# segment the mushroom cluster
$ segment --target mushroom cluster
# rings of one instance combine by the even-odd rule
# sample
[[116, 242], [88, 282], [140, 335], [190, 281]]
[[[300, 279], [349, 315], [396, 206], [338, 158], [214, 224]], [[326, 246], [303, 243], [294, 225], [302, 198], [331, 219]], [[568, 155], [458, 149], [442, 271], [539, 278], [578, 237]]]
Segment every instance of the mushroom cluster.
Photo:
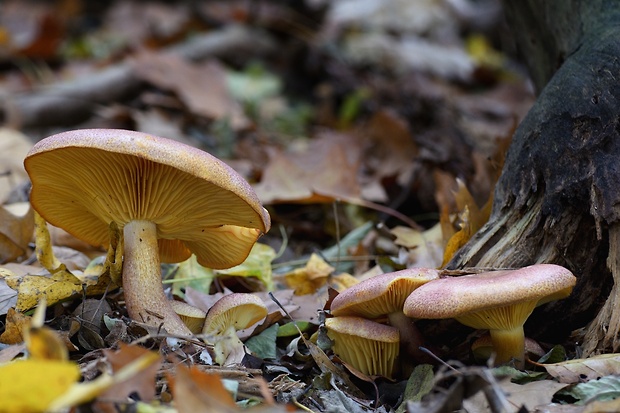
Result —
[[[551, 264], [538, 264], [519, 269], [487, 272], [457, 277], [440, 278], [437, 270], [415, 268], [373, 277], [345, 290], [332, 301], [331, 313], [334, 317], [326, 320], [327, 335], [333, 340], [333, 351], [342, 359], [365, 374], [391, 376], [399, 353], [399, 346], [413, 356], [421, 339], [412, 321], [416, 319], [442, 319], [453, 318], [470, 327], [488, 330], [496, 364], [514, 361], [517, 367], [524, 367], [525, 340], [523, 326], [535, 307], [551, 301], [567, 297], [577, 281], [570, 271], [563, 267]], [[378, 358], [373, 364], [366, 359], [371, 356]]]
[[162, 287], [160, 262], [180, 262], [195, 254], [200, 265], [218, 269], [229, 268], [244, 261], [258, 237], [270, 229], [270, 217], [249, 184], [228, 165], [207, 153], [179, 142], [133, 131], [105, 129], [67, 131], [44, 139], [34, 146], [23, 162], [32, 182], [31, 203], [34, 209], [50, 223], [93, 245], [107, 247], [109, 240], [108, 226], [113, 222], [123, 229], [124, 245], [122, 282], [128, 312], [133, 319], [164, 328], [170, 334], [190, 335], [191, 331], [186, 327], [167, 300]]
[[[403, 305], [408, 296], [417, 288], [428, 282], [439, 278], [439, 272], [433, 269], [419, 268], [412, 268], [404, 270], [378, 275], [365, 280], [345, 290], [333, 299], [330, 309], [333, 318], [326, 320], [327, 334], [334, 343], [333, 350], [342, 359], [365, 374], [392, 377], [394, 370], [394, 366], [401, 349], [410, 354], [415, 354], [420, 344], [417, 330], [413, 324], [411, 319], [403, 314]], [[376, 357], [380, 359], [375, 361], [367, 360]], [[367, 348], [375, 348], [372, 353]]]

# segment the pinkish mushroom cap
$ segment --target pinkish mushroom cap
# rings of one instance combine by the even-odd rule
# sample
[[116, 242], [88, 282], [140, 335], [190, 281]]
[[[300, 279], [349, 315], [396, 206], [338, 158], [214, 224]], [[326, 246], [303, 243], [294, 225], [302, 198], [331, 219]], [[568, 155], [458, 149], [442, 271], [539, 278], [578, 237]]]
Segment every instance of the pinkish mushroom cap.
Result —
[[402, 312], [404, 303], [407, 298], [415, 289], [428, 282], [439, 278], [439, 271], [434, 269], [420, 268], [411, 268], [399, 271], [377, 275], [348, 288], [335, 297], [331, 304], [331, 313], [335, 316], [355, 316], [374, 319], [396, 312]]
[[489, 329], [497, 355], [496, 362], [501, 364], [515, 358], [518, 365], [522, 367], [524, 358], [524, 342], [523, 325], [535, 307], [549, 301], [567, 297], [575, 286], [576, 279], [570, 271], [563, 267], [551, 264], [538, 264], [514, 270], [488, 272], [457, 277], [445, 278], [430, 282], [411, 293], [404, 306], [404, 312], [407, 316], [423, 319], [437, 319], [454, 318], [465, 325], [478, 329]]

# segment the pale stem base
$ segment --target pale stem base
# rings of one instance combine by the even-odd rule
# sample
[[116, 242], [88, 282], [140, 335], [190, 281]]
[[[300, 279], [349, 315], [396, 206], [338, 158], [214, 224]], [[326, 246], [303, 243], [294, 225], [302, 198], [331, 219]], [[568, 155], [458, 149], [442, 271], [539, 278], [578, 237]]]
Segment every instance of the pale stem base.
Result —
[[164, 294], [161, 276], [160, 262], [156, 230], [156, 224], [150, 221], [140, 220], [133, 220], [126, 224], [123, 230], [124, 240], [123, 285], [126, 306], [131, 319], [157, 327], [162, 326], [169, 334], [190, 336], [192, 334], [172, 308]]

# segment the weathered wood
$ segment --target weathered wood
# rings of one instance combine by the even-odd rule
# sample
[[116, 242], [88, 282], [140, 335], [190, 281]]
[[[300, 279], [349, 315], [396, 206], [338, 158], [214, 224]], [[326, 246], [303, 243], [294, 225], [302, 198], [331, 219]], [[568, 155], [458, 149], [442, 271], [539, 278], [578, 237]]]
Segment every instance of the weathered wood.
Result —
[[[594, 317], [606, 300], [613, 285], [612, 271], [619, 267], [607, 263], [609, 248], [609, 229], [620, 221], [620, 2], [601, 0], [555, 0], [543, 2], [514, 0], [505, 2], [509, 22], [513, 22], [518, 44], [525, 52], [535, 83], [540, 86], [545, 85], [533, 107], [515, 132], [502, 174], [495, 191], [495, 202], [490, 220], [454, 258], [448, 267], [477, 266], [517, 267], [538, 262], [551, 262], [566, 266], [578, 276], [578, 283], [571, 298], [544, 307], [535, 312], [526, 332], [534, 336], [557, 339], [559, 333], [566, 334], [573, 329], [582, 327]], [[616, 351], [619, 344], [609, 338], [618, 331], [607, 331], [603, 336], [590, 331], [587, 346], [591, 352], [602, 351], [609, 345]], [[605, 330], [610, 318], [620, 317], [620, 308], [607, 310], [589, 330]]]

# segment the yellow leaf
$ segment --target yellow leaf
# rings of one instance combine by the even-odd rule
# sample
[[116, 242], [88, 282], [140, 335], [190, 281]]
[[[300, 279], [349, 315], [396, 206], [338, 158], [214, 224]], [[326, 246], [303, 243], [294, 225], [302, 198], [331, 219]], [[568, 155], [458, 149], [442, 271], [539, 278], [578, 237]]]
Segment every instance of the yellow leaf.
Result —
[[331, 277], [330, 286], [336, 290], [336, 291], [341, 292], [346, 289], [360, 282], [359, 279], [347, 273], [342, 273]]
[[106, 257], [99, 257], [93, 260], [84, 271], [82, 275], [75, 276], [86, 286], [86, 295], [99, 295], [115, 289], [122, 285], [121, 275], [122, 271], [123, 241], [120, 230], [115, 222], [111, 222], [109, 228], [110, 243]]
[[312, 254], [305, 267], [297, 269], [285, 274], [285, 280], [288, 286], [295, 290], [295, 295], [300, 295], [313, 294], [321, 287], [326, 284], [328, 276], [334, 271], [334, 268], [328, 264], [317, 254]]
[[468, 242], [472, 235], [476, 233], [488, 220], [491, 210], [492, 196], [483, 208], [479, 208], [469, 191], [461, 180], [457, 178], [458, 189], [455, 195], [455, 200], [459, 213], [459, 221], [460, 230], [453, 234], [448, 240], [444, 254], [444, 259], [441, 267], [446, 265], [457, 251]]
[[68, 353], [67, 348], [64, 342], [57, 332], [45, 326], [44, 327], [32, 328], [28, 331], [26, 342], [30, 359], [49, 360], [53, 360], [64, 361], [68, 360]]
[[183, 291], [186, 287], [190, 287], [195, 290], [208, 294], [213, 280], [215, 278], [215, 274], [213, 270], [202, 266], [197, 262], [196, 256], [192, 254], [188, 259], [178, 264], [173, 280], [167, 280], [166, 282], [173, 282], [173, 294], [177, 296], [184, 297]]
[[267, 291], [273, 291], [272, 269], [271, 264], [276, 255], [275, 250], [266, 244], [255, 243], [249, 255], [243, 263], [234, 267], [227, 269], [214, 271], [218, 274], [223, 274], [232, 276], [255, 277], [261, 281]]
[[61, 265], [60, 261], [55, 256], [52, 249], [52, 245], [50, 236], [46, 221], [35, 211], [34, 215], [35, 229], [35, 235], [36, 255], [39, 262], [43, 267], [52, 273], [58, 269]]
[[[60, 270], [50, 276], [27, 275], [22, 277], [17, 286], [18, 295], [16, 309], [22, 312], [35, 307], [40, 301], [44, 300], [51, 305], [66, 299], [77, 293], [82, 291], [82, 284], [80, 280], [66, 270]], [[10, 287], [16, 289], [11, 284]]]
[[47, 411], [52, 401], [67, 391], [80, 378], [80, 371], [78, 365], [69, 361], [47, 360], [19, 360], [0, 366], [0, 392], [1, 408], [4, 413], [33, 413]]
[[160, 360], [159, 354], [150, 351], [132, 362], [123, 367], [112, 375], [105, 373], [91, 381], [82, 383], [76, 383], [65, 392], [53, 400], [48, 409], [52, 411], [56, 411], [90, 401], [115, 384], [127, 381], [150, 366], [154, 363]]

